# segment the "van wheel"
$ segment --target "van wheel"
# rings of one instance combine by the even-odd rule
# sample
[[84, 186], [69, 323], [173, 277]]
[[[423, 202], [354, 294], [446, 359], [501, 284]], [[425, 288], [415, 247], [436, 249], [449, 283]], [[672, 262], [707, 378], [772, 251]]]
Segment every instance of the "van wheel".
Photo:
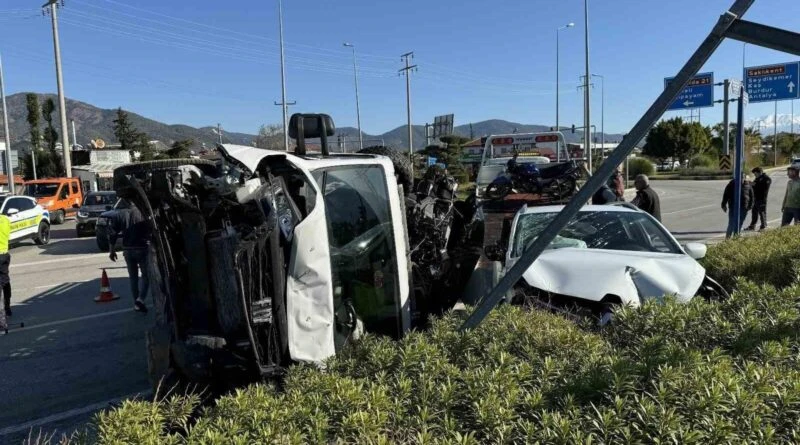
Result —
[[58, 225], [63, 224], [65, 220], [65, 214], [63, 210], [59, 210], [55, 212], [53, 219], [53, 224]]
[[48, 245], [50, 238], [50, 226], [46, 222], [42, 221], [39, 225], [37, 233], [33, 238], [34, 242], [38, 245]]

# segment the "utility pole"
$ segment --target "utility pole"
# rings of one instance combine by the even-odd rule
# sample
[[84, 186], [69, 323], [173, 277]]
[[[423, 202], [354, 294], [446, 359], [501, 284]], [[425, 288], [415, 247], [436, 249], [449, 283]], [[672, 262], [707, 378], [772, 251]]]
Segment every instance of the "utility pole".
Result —
[[604, 154], [605, 147], [604, 146], [605, 142], [604, 123], [604, 76], [600, 75], [592, 74], [593, 77], [597, 77], [601, 79], [601, 149], [600, 158], [602, 162]]
[[360, 110], [358, 82], [358, 74], [356, 54], [354, 45], [349, 43], [344, 43], [343, 45], [352, 49], [353, 60], [353, 64], [355, 83], [356, 104], [357, 116], [357, 126], [359, 134], [359, 149], [363, 151], [363, 135], [361, 127], [360, 114]]
[[278, 0], [279, 14], [280, 53], [281, 73], [281, 79], [282, 99], [281, 103], [283, 120], [284, 145], [284, 149], [287, 153], [289, 149], [288, 122], [288, 106], [286, 98], [285, 60], [284, 55], [283, 21], [282, 0]]
[[217, 128], [218, 140], [220, 145], [223, 144], [223, 139], [221, 125], [220, 123], [217, 124]]
[[[588, 131], [591, 125], [590, 118], [590, 92], [588, 87], [590, 80], [590, 68], [589, 45], [589, 17], [588, 0], [584, 0], [585, 24], [585, 79], [584, 100], [584, 128], [587, 129], [584, 133], [584, 137], [585, 147], [590, 147], [590, 138]], [[590, 174], [594, 173], [593, 172], [591, 149], [590, 150], [589, 165], [588, 165]]]
[[8, 180], [9, 194], [13, 195], [15, 193], [13, 168], [11, 156], [11, 142], [9, 130], [7, 107], [5, 93], [5, 85], [3, 75], [2, 61], [0, 58], [0, 95], [2, 98], [4, 135], [5, 139], [5, 153], [6, 173]]
[[774, 166], [777, 166], [778, 158], [777, 134], [777, 121], [778, 117], [777, 110], [778, 100], [775, 101], [774, 126], [773, 146], [774, 156]]
[[[41, 7], [45, 8], [45, 12], [49, 12], [51, 18], [53, 37], [55, 58], [57, 82], [58, 91], [62, 141], [63, 159], [66, 177], [71, 177], [72, 175], [70, 148], [67, 121], [65, 98], [63, 84], [59, 36], [58, 28], [57, 13], [59, 5], [59, 0], [49, 0]], [[63, 6], [63, 0], [61, 0], [61, 6]]]
[[283, 111], [284, 125], [284, 148], [287, 153], [289, 148], [288, 133], [288, 117], [287, 119], [288, 107], [291, 106], [296, 105], [296, 101], [286, 103], [285, 99], [281, 102], [274, 102], [274, 105], [281, 106]]
[[416, 69], [417, 65], [410, 65], [410, 59], [413, 59], [414, 54], [413, 51], [404, 54], [400, 57], [405, 61], [405, 67], [398, 71], [406, 76], [407, 109], [408, 137], [409, 143], [409, 157], [412, 167], [412, 176], [413, 174], [413, 132], [411, 114], [411, 107], [410, 72], [412, 69]]
[[730, 142], [729, 108], [730, 98], [731, 82], [729, 79], [725, 79], [723, 83], [724, 92], [723, 103], [723, 119], [724, 131], [723, 148], [723, 152], [725, 156], [729, 156], [730, 152], [729, 142]]
[[470, 132], [470, 139], [473, 140], [474, 140], [474, 136], [473, 125], [472, 123], [469, 124]]

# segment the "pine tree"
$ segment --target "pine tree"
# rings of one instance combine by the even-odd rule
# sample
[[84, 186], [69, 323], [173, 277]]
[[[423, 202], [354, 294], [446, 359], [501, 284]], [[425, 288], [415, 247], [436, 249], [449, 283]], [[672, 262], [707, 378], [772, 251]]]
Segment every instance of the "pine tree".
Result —
[[39, 150], [41, 141], [40, 118], [40, 107], [38, 97], [35, 93], [28, 93], [26, 96], [27, 110], [27, 121], [29, 125], [29, 132], [31, 140], [31, 144], [32, 150]]
[[43, 138], [47, 144], [49, 156], [42, 156], [37, 153], [38, 157], [42, 158], [42, 161], [47, 161], [53, 163], [52, 167], [48, 167], [45, 162], [39, 163], [37, 157], [37, 173], [41, 171], [40, 177], [45, 177], [45, 170], [53, 173], [46, 175], [55, 177], [65, 175], [64, 170], [63, 161], [57, 151], [56, 146], [59, 136], [53, 125], [53, 114], [55, 110], [55, 101], [51, 98], [47, 98], [42, 105], [41, 112], [46, 125]]
[[190, 149], [194, 144], [194, 140], [190, 139], [174, 141], [170, 149], [166, 153], [169, 157], [175, 159], [184, 158], [188, 158], [190, 154]]
[[118, 107], [117, 116], [113, 121], [114, 126], [113, 129], [115, 136], [121, 145], [121, 149], [133, 152], [135, 144], [139, 134], [136, 128], [130, 122], [128, 113]]

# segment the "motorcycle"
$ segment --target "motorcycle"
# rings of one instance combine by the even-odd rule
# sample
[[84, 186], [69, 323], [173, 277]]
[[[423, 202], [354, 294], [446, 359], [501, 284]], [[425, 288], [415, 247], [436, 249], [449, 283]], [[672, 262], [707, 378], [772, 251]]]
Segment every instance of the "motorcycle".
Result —
[[580, 176], [580, 169], [578, 163], [573, 160], [547, 167], [541, 168], [532, 163], [517, 163], [518, 154], [514, 154], [507, 164], [507, 173], [500, 176], [490, 183], [485, 192], [488, 199], [502, 199], [513, 191], [520, 193], [529, 193], [538, 194], [553, 199], [563, 199], [572, 195], [576, 188], [577, 180]]

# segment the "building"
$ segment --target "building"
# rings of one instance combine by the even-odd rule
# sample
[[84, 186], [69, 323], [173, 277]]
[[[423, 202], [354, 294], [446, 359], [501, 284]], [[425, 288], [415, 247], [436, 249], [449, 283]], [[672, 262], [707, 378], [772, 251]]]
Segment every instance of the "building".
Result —
[[82, 186], [85, 191], [100, 191], [113, 190], [113, 172], [115, 168], [125, 164], [131, 163], [131, 157], [129, 152], [125, 150], [111, 148], [107, 149], [93, 149], [88, 152], [88, 163], [73, 166], [73, 176], [78, 177], [81, 181]]

